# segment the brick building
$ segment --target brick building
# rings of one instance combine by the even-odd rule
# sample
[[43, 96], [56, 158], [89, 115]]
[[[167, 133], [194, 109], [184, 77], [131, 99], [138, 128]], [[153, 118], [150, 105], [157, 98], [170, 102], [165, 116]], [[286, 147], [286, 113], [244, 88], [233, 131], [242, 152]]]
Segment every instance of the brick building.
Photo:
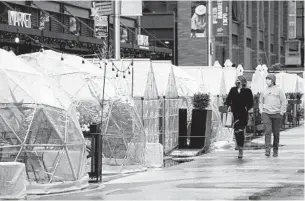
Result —
[[[213, 61], [218, 60], [222, 65], [226, 59], [230, 59], [234, 63], [243, 65], [245, 69], [250, 70], [254, 69], [260, 63], [271, 65], [277, 63], [285, 64], [285, 48], [288, 35], [288, 1], [228, 1], [229, 13], [228, 35], [221, 37], [213, 37]], [[191, 17], [192, 1], [178, 1], [169, 3], [165, 1], [154, 2], [152, 1], [145, 1], [141, 26], [145, 27], [157, 36], [161, 40], [168, 43], [173, 49], [174, 63], [177, 65], [208, 65], [208, 43], [207, 38], [190, 38], [191, 28]], [[304, 42], [304, 31], [300, 31], [301, 27], [304, 26], [304, 15], [300, 16], [300, 10], [296, 21], [297, 35]], [[297, 1], [297, 10], [304, 7], [304, 1]]]

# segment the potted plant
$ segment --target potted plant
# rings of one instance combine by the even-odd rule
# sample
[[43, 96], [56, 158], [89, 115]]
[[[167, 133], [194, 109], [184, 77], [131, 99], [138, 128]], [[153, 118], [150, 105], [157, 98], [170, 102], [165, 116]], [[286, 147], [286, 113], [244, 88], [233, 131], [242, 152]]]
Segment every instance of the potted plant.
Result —
[[296, 93], [288, 93], [288, 103], [291, 104], [296, 104], [297, 100], [296, 102]]
[[301, 104], [301, 99], [303, 95], [303, 93], [299, 92], [296, 93], [296, 97], [297, 103], [295, 104]]
[[[191, 135], [190, 148], [199, 149], [203, 148], [205, 144], [205, 138], [208, 133], [209, 135], [209, 133], [211, 129], [212, 111], [207, 109], [207, 108], [210, 104], [211, 98], [210, 100], [210, 95], [205, 93], [196, 93], [198, 94], [194, 94], [193, 101], [193, 105], [194, 109], [192, 111]], [[193, 139], [192, 136], [197, 136]]]

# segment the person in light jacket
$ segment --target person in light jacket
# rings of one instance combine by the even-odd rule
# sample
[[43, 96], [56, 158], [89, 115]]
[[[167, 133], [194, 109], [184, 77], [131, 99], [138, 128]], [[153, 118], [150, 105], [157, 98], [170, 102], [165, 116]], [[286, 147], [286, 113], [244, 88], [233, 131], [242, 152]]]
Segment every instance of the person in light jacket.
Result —
[[245, 127], [247, 126], [248, 120], [248, 112], [253, 106], [253, 95], [251, 89], [247, 88], [247, 83], [246, 78], [242, 75], [237, 77], [236, 83], [236, 87], [232, 87], [227, 97], [226, 102], [226, 103], [229, 108], [227, 109], [233, 113], [234, 121], [234, 133], [238, 148], [239, 151], [238, 158], [242, 158], [243, 156], [243, 150], [245, 137], [244, 134]]
[[286, 111], [286, 97], [284, 91], [276, 85], [276, 76], [273, 74], [268, 74], [266, 78], [267, 88], [262, 92], [260, 96], [260, 100], [259, 109], [262, 116], [262, 121], [264, 125], [265, 143], [265, 155], [270, 157], [271, 147], [272, 147], [271, 142], [271, 133], [273, 133], [274, 140], [273, 141], [273, 156], [276, 157], [278, 156], [278, 150], [280, 134], [280, 130], [282, 118]]

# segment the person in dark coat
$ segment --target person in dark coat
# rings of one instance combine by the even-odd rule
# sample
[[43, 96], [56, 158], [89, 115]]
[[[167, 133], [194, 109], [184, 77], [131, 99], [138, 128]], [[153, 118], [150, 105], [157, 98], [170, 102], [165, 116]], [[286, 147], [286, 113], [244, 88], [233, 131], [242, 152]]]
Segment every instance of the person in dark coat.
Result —
[[247, 126], [248, 118], [248, 112], [253, 106], [253, 95], [251, 89], [247, 88], [247, 82], [244, 76], [242, 76], [242, 75], [237, 77], [236, 83], [236, 87], [232, 87], [227, 97], [226, 102], [229, 112], [230, 110], [233, 114], [234, 120], [234, 133], [237, 144], [239, 151], [238, 159], [243, 157], [243, 150], [245, 137], [244, 134], [245, 127]]

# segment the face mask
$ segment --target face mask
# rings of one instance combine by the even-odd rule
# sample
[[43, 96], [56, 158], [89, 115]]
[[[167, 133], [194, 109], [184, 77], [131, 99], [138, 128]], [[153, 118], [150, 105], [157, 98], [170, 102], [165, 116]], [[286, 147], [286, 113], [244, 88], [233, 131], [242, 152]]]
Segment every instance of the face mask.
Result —
[[271, 86], [272, 84], [272, 80], [268, 79], [267, 78], [266, 82], [268, 86]]

